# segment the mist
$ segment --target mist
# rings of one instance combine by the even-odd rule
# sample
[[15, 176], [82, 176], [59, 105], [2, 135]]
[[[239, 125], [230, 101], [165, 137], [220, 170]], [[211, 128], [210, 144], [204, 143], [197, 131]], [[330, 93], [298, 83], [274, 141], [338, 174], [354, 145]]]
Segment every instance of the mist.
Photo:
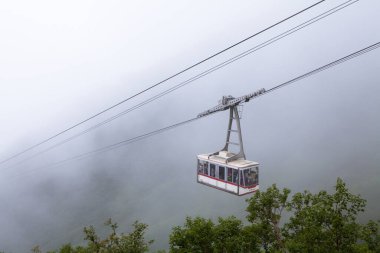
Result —
[[[259, 89], [272, 87], [379, 41], [379, 3], [359, 1], [351, 6], [296, 33], [67, 143], [39, 156], [21, 163], [25, 159], [149, 98], [332, 7], [336, 4], [328, 2], [215, 58], [112, 110], [5, 164], [0, 166], [0, 252], [29, 252], [34, 245], [40, 245], [43, 251], [55, 249], [67, 242], [77, 245], [83, 242], [83, 226], [94, 225], [101, 236], [108, 233], [102, 223], [110, 217], [119, 224], [120, 232], [127, 232], [134, 220], [149, 224], [147, 238], [156, 240], [150, 251], [168, 248], [168, 236], [173, 226], [182, 225], [185, 217], [198, 215], [215, 220], [219, 216], [233, 215], [245, 219], [246, 197], [238, 197], [196, 183], [196, 155], [218, 151], [224, 145], [229, 113], [223, 112], [113, 150], [55, 166], [56, 162], [195, 117], [199, 113], [214, 106], [223, 95], [241, 96]], [[183, 3], [173, 1], [141, 3], [113, 1], [106, 4], [95, 1], [69, 1], [65, 3], [15, 1], [1, 6], [0, 79], [0, 158], [5, 159], [77, 123], [188, 66], [314, 3], [310, 1], [294, 1], [290, 4], [274, 1], [244, 1], [238, 4], [218, 1]], [[367, 199], [366, 212], [359, 218], [364, 222], [370, 219], [379, 219], [380, 118], [378, 111], [380, 107], [380, 50], [376, 50], [264, 96], [252, 100], [244, 105], [242, 125], [245, 152], [248, 160], [260, 162], [260, 188], [264, 189], [273, 184], [291, 189], [293, 193], [307, 189], [315, 192], [324, 189], [331, 192], [338, 176], [345, 181], [351, 191]]]

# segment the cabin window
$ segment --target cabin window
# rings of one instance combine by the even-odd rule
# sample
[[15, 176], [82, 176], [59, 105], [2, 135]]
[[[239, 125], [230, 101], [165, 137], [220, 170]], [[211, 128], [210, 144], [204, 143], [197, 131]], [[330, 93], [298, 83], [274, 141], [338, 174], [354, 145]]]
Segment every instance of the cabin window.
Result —
[[238, 170], [237, 169], [233, 169], [233, 171], [232, 182], [236, 184], [238, 183]]
[[200, 160], [198, 158], [198, 174], [201, 173], [202, 173], [202, 165]]
[[244, 185], [248, 187], [253, 186], [258, 184], [258, 168], [256, 167], [251, 167], [253, 168], [245, 169], [244, 170]]
[[252, 168], [254, 172], [255, 178], [255, 184], [258, 185], [259, 183], [259, 168], [257, 167], [253, 167], [255, 168]]
[[232, 178], [233, 174], [233, 169], [228, 167], [227, 168], [227, 180], [228, 182], [232, 182], [233, 176]]
[[211, 177], [215, 177], [215, 164], [210, 164], [210, 175]]
[[208, 162], [200, 160], [198, 160], [198, 174], [200, 173], [202, 174], [206, 174], [207, 176], [208, 172]]
[[208, 175], [208, 161], [204, 166], [204, 174], [207, 175]]
[[244, 170], [240, 170], [240, 184], [241, 186], [245, 186], [244, 182], [243, 171]]
[[219, 166], [219, 179], [224, 180], [225, 180], [225, 167]]

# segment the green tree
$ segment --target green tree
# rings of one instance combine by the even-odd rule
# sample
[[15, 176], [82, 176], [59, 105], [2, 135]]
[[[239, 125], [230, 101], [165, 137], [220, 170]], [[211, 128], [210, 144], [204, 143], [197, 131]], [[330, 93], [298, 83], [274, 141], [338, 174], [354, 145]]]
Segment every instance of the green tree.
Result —
[[362, 227], [361, 234], [361, 238], [365, 243], [366, 248], [371, 252], [380, 253], [380, 230], [379, 223], [380, 221], [376, 222], [371, 220], [367, 224]]
[[66, 244], [60, 247], [62, 248], [59, 249], [59, 253], [73, 253], [77, 252], [72, 246], [71, 244]]
[[[146, 224], [140, 223], [136, 220], [133, 224], [133, 231], [127, 234], [122, 233], [118, 235], [117, 231], [118, 225], [110, 219], [104, 223], [111, 229], [111, 232], [106, 238], [102, 239], [98, 236], [93, 226], [89, 226], [84, 228], [84, 232], [85, 238], [84, 238], [87, 242], [87, 246], [82, 246], [72, 247], [71, 244], [66, 244], [61, 247], [58, 252], [61, 253], [143, 253], [149, 251], [149, 245], [153, 243], [153, 241], [145, 241], [145, 234], [148, 227]], [[36, 253], [41, 253], [41, 252], [38, 246], [36, 246], [31, 250]], [[57, 251], [53, 251], [50, 253], [54, 253]]]
[[274, 183], [273, 185], [263, 192], [259, 191], [249, 199], [247, 200], [248, 204], [247, 210], [248, 214], [247, 218], [252, 224], [251, 229], [259, 239], [262, 246], [265, 252], [268, 252], [276, 250], [281, 251], [285, 251], [285, 246], [280, 226], [281, 217], [283, 212], [289, 204], [288, 197], [290, 193], [290, 189], [284, 188], [281, 192]]
[[35, 246], [30, 250], [34, 253], [41, 253], [40, 247], [41, 246], [37, 245]]
[[239, 252], [249, 253], [254, 252], [260, 252], [260, 241], [258, 236], [257, 227], [254, 225], [250, 225], [248, 226], [244, 226], [241, 232], [241, 249], [243, 249]]
[[189, 252], [198, 253], [208, 253], [213, 251], [213, 235], [214, 223], [210, 219], [206, 219], [199, 217], [194, 218], [186, 217], [186, 221], [183, 227], [177, 226], [173, 228], [169, 238], [170, 250], [171, 252], [180, 253], [191, 253]]
[[119, 250], [115, 252], [120, 253], [140, 253], [149, 251], [149, 245], [153, 243], [153, 240], [146, 242], [144, 237], [147, 229], [148, 225], [134, 221], [133, 226], [134, 230], [130, 233], [126, 235], [122, 234], [118, 239], [119, 240], [111, 239], [115, 241], [115, 247], [120, 249]]
[[214, 252], [219, 252], [223, 253], [227, 252], [229, 253], [248, 252], [247, 247], [243, 248], [248, 244], [243, 244], [245, 237], [242, 236], [243, 226], [242, 221], [233, 216], [229, 216], [231, 217], [223, 218], [219, 217], [218, 220], [219, 223], [215, 226], [213, 231], [214, 245]]
[[[335, 187], [335, 191], [331, 194], [324, 190], [314, 194], [307, 191], [297, 193], [289, 200], [290, 190], [285, 188], [281, 190], [274, 184], [265, 191], [259, 191], [249, 199], [247, 208], [249, 225], [244, 226], [242, 221], [233, 216], [225, 218], [218, 217], [218, 223], [214, 224], [211, 220], [200, 217], [193, 218], [187, 217], [183, 226], [174, 226], [169, 237], [170, 252], [177, 253], [233, 253], [268, 252], [298, 252], [317, 253], [327, 252], [338, 253], [342, 252], [353, 253], [380, 253], [380, 222], [369, 221], [366, 225], [362, 225], [357, 222], [357, 216], [365, 209], [365, 200], [358, 195], [351, 194], [342, 179], [338, 178]], [[49, 253], [140, 253], [147, 252], [152, 241], [145, 241], [145, 235], [148, 225], [136, 221], [133, 225], [133, 231], [127, 234], [117, 234], [118, 225], [110, 219], [104, 224], [112, 230], [109, 235], [103, 239], [98, 236], [93, 226], [85, 227], [84, 232], [87, 245], [74, 247], [69, 244], [63, 245], [57, 252], [53, 251]], [[281, 229], [280, 225], [281, 219], [284, 211], [289, 212], [289, 219]], [[31, 250], [35, 253], [41, 253], [40, 247], [36, 246]]]
[[356, 246], [360, 235], [361, 227], [356, 220], [359, 213], [364, 211], [365, 204], [365, 200], [360, 197], [349, 192], [343, 180], [338, 178], [335, 188], [335, 193], [329, 194], [325, 191], [321, 191], [317, 194], [313, 194], [307, 191], [303, 193], [298, 193], [293, 196], [291, 203], [291, 208], [295, 214], [290, 218], [290, 222], [285, 226], [286, 234], [288, 238], [287, 245], [292, 252], [355, 252]]

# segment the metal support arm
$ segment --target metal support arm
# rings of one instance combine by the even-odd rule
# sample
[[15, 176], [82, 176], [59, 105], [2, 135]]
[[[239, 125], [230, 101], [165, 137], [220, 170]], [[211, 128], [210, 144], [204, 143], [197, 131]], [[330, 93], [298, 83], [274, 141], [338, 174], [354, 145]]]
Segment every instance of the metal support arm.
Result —
[[[224, 151], [228, 152], [229, 150], [229, 146], [230, 144], [235, 145], [239, 145], [240, 149], [238, 153], [233, 155], [233, 156], [226, 159], [226, 163], [236, 160], [240, 158], [246, 159], [244, 151], [242, 135], [241, 127], [240, 122], [240, 116], [236, 106], [229, 107], [230, 111], [229, 120], [228, 124], [227, 135], [225, 145], [222, 150], [221, 150], [210, 155], [210, 156], [219, 154], [219, 152]], [[239, 143], [234, 143], [230, 141], [231, 137], [231, 132], [238, 133]], [[237, 129], [235, 130], [232, 129], [232, 124], [233, 120], [235, 120]]]
[[[240, 123], [240, 116], [237, 107], [240, 104], [247, 102], [251, 99], [255, 98], [265, 93], [267, 91], [263, 88], [255, 92], [236, 98], [229, 96], [225, 96], [220, 100], [218, 105], [197, 115], [198, 118], [210, 115], [210, 114], [225, 110], [230, 109], [230, 114], [228, 126], [226, 142], [224, 148], [220, 151], [224, 151], [228, 152], [230, 144], [234, 145], [238, 145], [240, 147], [240, 151], [232, 156], [226, 159], [227, 163], [231, 161], [236, 160], [240, 158], [246, 159], [243, 146], [241, 126]], [[234, 143], [230, 141], [231, 132], [237, 132], [239, 139], [239, 143]], [[232, 124], [233, 120], [236, 120], [237, 129], [235, 130], [232, 129]], [[208, 156], [219, 155], [219, 151]]]

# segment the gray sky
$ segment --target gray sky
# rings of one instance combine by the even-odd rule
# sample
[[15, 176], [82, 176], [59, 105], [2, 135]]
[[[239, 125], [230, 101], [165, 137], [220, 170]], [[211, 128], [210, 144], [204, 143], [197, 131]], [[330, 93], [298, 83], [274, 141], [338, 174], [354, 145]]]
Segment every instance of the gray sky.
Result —
[[[269, 88], [369, 45], [380, 41], [380, 5], [378, 1], [361, 0], [343, 10], [164, 97], [111, 123], [37, 158], [17, 166], [11, 166], [25, 158], [113, 115], [268, 39], [344, 1], [329, 1], [269, 31], [127, 103], [79, 128], [0, 167], [0, 249], [9, 252], [27, 252], [35, 244], [40, 244], [45, 251], [67, 242], [80, 243], [83, 226], [93, 224], [101, 231], [101, 223], [110, 216], [119, 222], [123, 231], [136, 219], [150, 225], [149, 237], [156, 240], [153, 249], [166, 248], [171, 227], [182, 223], [186, 215], [199, 215], [212, 218], [230, 215], [245, 217], [246, 200], [195, 183], [195, 155], [216, 151], [223, 145], [227, 123], [227, 113], [222, 113], [119, 149], [58, 167], [42, 167], [53, 162], [190, 118], [215, 105], [222, 95], [240, 96], [261, 88]], [[2, 160], [98, 112], [204, 58], [310, 5], [316, 1], [135, 1], [17, 1], [3, 1], [0, 5], [0, 156]], [[380, 119], [377, 112], [380, 107], [379, 49], [246, 104], [244, 108], [242, 127], [247, 158], [261, 163], [260, 179], [262, 190], [274, 183], [294, 191], [331, 189], [337, 177], [342, 177], [353, 191], [367, 199], [367, 212], [361, 219], [379, 219]]]

